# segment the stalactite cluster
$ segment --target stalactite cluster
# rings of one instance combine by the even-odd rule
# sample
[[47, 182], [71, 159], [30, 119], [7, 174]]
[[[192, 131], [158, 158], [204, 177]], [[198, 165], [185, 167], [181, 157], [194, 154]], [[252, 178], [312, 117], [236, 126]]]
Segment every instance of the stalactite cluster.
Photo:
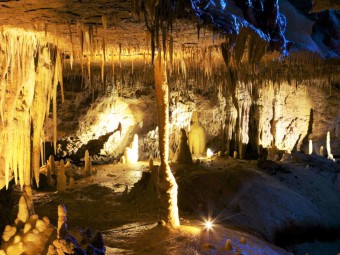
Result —
[[[60, 84], [62, 89], [62, 65], [60, 55], [56, 47], [49, 44], [41, 44], [39, 40], [35, 34], [18, 30], [10, 29], [12, 30], [3, 30], [0, 34], [1, 89], [0, 98], [0, 115], [1, 119], [0, 136], [1, 142], [0, 147], [1, 173], [5, 176], [4, 180], [7, 187], [10, 180], [14, 177], [15, 183], [19, 182], [21, 187], [25, 185], [30, 185], [31, 177], [31, 172], [33, 169], [37, 183], [38, 183], [41, 144], [44, 138], [44, 127], [49, 120], [50, 101], [53, 100], [53, 109], [54, 143], [56, 144], [57, 85]], [[31, 138], [33, 142], [31, 146]]]

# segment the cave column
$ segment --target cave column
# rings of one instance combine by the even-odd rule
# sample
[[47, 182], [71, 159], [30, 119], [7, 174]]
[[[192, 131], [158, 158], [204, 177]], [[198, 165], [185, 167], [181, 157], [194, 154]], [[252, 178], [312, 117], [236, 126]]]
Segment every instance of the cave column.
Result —
[[180, 225], [178, 212], [177, 199], [177, 192], [178, 186], [168, 163], [169, 145], [169, 92], [166, 69], [166, 64], [160, 52], [154, 63], [154, 67], [155, 89], [157, 109], [159, 130], [159, 141], [161, 165], [159, 171], [159, 183], [160, 201], [162, 209], [165, 210], [164, 220], [172, 227], [176, 228]]

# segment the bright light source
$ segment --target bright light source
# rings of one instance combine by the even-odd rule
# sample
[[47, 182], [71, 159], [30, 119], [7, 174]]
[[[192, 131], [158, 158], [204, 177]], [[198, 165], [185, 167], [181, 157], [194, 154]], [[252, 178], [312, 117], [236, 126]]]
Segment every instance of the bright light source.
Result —
[[209, 220], [207, 221], [205, 221], [205, 227], [207, 230], [211, 230], [213, 226], [213, 223]]
[[207, 158], [211, 158], [213, 155], [213, 153], [211, 149], [209, 147], [207, 150], [206, 156], [207, 154]]

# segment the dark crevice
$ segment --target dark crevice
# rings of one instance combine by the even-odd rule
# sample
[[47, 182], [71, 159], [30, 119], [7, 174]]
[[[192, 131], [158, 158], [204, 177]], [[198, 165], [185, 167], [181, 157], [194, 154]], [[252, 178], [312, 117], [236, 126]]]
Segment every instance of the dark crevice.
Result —
[[12, 211], [14, 206], [13, 189], [13, 186], [14, 182], [13, 180], [9, 183], [9, 187], [6, 191], [6, 187], [0, 190], [0, 233], [1, 237], [4, 230], [6, 225], [8, 225], [12, 224], [14, 220], [12, 215], [13, 215]]
[[275, 233], [275, 242], [274, 240], [275, 245], [282, 247], [286, 247], [292, 245], [294, 245], [306, 242], [312, 242], [316, 241], [325, 242], [334, 242], [340, 239], [340, 226], [334, 227], [324, 227], [316, 225], [305, 225], [293, 224], [288, 226], [287, 226], [282, 230]]

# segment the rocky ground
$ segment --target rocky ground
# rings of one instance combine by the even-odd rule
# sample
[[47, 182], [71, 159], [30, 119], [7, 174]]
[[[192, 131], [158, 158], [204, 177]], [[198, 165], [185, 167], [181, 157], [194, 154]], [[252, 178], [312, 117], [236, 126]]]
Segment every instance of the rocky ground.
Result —
[[[146, 206], [142, 212], [137, 205], [137, 201], [126, 202], [124, 198], [127, 190], [131, 191], [134, 185], [141, 177], [143, 173], [149, 171], [148, 162], [140, 162], [134, 165], [112, 164], [95, 166], [97, 170], [97, 175], [76, 180], [75, 189], [59, 195], [54, 191], [35, 191], [35, 210], [38, 215], [48, 217], [53, 225], [57, 225], [57, 208], [59, 204], [65, 204], [68, 210], [68, 224], [71, 232], [80, 227], [102, 231], [108, 254], [285, 254], [289, 253], [269, 243], [274, 243], [287, 248], [295, 254], [337, 254], [340, 250], [339, 238], [340, 216], [340, 174], [340, 165], [315, 155], [295, 154], [284, 162], [266, 161], [260, 164], [256, 161], [249, 161], [220, 158], [202, 159], [200, 164], [185, 165], [170, 164], [179, 184], [179, 206], [182, 227], [178, 230], [170, 230], [157, 225], [158, 217], [157, 210], [148, 211]], [[209, 217], [215, 221], [212, 231], [207, 231], [202, 223]], [[231, 240], [232, 250], [226, 245], [227, 239]], [[326, 246], [327, 241], [330, 245]]]

